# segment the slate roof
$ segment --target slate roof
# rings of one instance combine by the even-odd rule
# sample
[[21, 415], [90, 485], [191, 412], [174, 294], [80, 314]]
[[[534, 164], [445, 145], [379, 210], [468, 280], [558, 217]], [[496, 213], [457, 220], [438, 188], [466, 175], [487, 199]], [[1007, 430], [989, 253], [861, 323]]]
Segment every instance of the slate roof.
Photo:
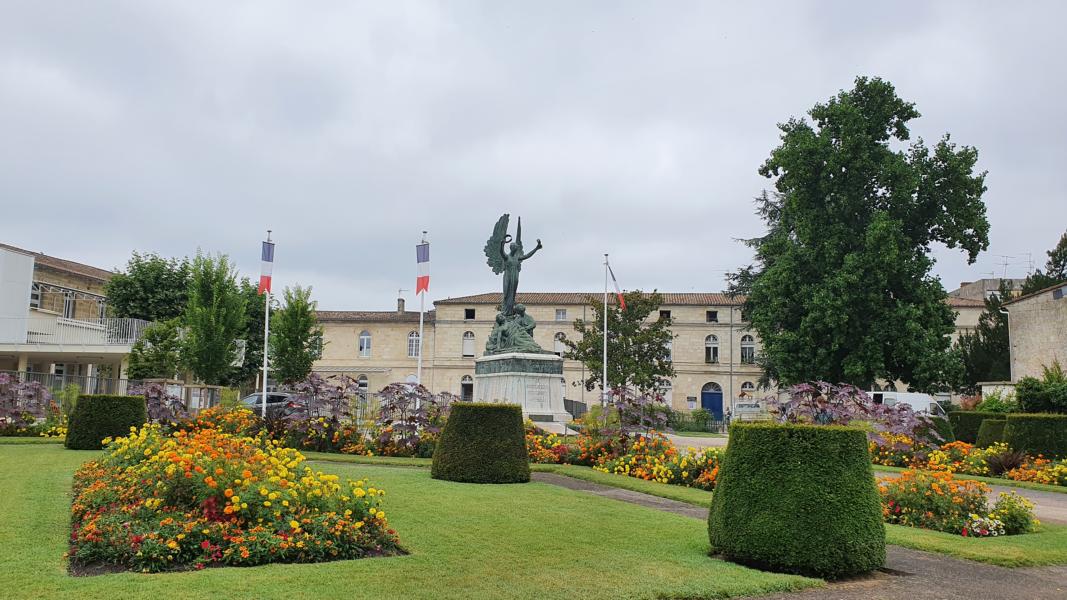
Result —
[[[317, 317], [320, 322], [378, 322], [419, 323], [419, 313], [414, 311], [399, 312], [395, 311], [317, 311]], [[434, 323], [435, 312], [431, 310], [425, 313], [425, 323]]]
[[[692, 293], [678, 293], [660, 292], [663, 299], [663, 305], [706, 306], [738, 306], [744, 302], [745, 296], [731, 296], [725, 293], [700, 292]], [[516, 302], [528, 305], [563, 305], [586, 304], [588, 297], [601, 298], [603, 292], [518, 292]], [[495, 292], [436, 300], [434, 305], [482, 304], [499, 305], [503, 294]], [[985, 304], [981, 301], [955, 297], [947, 297], [947, 303], [954, 308], [983, 308]], [[613, 299], [615, 294], [608, 294]]]
[[[597, 298], [602, 297], [603, 292], [519, 292], [516, 299], [518, 303], [529, 305], [564, 305], [585, 304], [590, 296]], [[738, 305], [743, 301], [743, 297], [731, 297], [727, 294], [721, 293], [661, 293], [664, 305], [722, 306], [727, 305]], [[497, 305], [501, 303], [502, 293], [496, 292], [436, 300], [434, 305], [453, 304], [484, 304]], [[609, 294], [613, 298], [615, 294]]]

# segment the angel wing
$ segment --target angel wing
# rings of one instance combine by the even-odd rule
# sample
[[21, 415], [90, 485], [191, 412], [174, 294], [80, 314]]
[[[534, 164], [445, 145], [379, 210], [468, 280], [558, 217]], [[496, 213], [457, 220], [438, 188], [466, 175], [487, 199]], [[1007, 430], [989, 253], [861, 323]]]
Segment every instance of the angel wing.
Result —
[[484, 252], [487, 258], [487, 263], [496, 275], [502, 273], [505, 267], [502, 245], [507, 242], [508, 235], [507, 231], [509, 223], [509, 214], [505, 213], [498, 220], [496, 224], [492, 235], [485, 245]]

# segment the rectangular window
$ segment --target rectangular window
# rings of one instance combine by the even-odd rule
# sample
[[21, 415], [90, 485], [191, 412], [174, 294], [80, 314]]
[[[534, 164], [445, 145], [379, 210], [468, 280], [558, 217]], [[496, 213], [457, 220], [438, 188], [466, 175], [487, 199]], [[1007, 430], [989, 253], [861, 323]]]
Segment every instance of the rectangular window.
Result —
[[715, 310], [707, 310], [706, 313], [706, 322], [713, 323], [718, 322], [718, 312]]
[[39, 284], [33, 283], [31, 287], [30, 302], [30, 307], [33, 308], [39, 309], [41, 305], [41, 292]]
[[464, 336], [462, 343], [462, 358], [473, 358], [475, 355], [475, 340], [473, 336], [470, 337]]
[[662, 320], [667, 320], [671, 319], [671, 311], [669, 310], [660, 310], [659, 313], [659, 318]]
[[72, 293], [65, 293], [63, 299], [63, 312], [62, 314], [64, 318], [72, 319], [75, 317], [76, 309], [76, 301]]
[[750, 346], [742, 346], [741, 351], [741, 363], [746, 364], [755, 364], [755, 348]]
[[705, 346], [705, 362], [710, 364], [719, 363], [719, 348], [716, 346]]
[[561, 309], [557, 308], [555, 311], [555, 321], [567, 321], [567, 309]]
[[473, 308], [465, 308], [464, 311], [464, 320], [474, 320], [476, 317], [476, 310]]

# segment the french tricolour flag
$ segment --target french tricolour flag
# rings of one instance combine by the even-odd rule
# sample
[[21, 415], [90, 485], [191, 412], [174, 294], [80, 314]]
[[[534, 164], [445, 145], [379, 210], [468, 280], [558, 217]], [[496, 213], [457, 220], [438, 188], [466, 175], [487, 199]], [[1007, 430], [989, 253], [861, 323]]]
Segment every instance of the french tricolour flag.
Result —
[[417, 273], [416, 294], [428, 291], [429, 287], [430, 273], [429, 243], [423, 243], [416, 245], [417, 263]]
[[617, 298], [619, 305], [622, 310], [626, 310], [626, 306], [625, 299], [623, 293], [618, 284], [615, 276], [609, 264], [608, 269], [610, 276], [614, 285]]
[[261, 275], [257, 293], [261, 296], [264, 292], [271, 293], [271, 285], [272, 269], [274, 257], [274, 243], [265, 240], [262, 244], [262, 258]]

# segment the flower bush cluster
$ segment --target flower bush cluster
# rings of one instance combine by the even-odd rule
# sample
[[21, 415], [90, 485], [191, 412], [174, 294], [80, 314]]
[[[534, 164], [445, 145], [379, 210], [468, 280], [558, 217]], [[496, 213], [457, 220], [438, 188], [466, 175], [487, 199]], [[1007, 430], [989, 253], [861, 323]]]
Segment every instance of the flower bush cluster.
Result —
[[1041, 456], [1029, 456], [1022, 452], [1014, 451], [1001, 441], [986, 448], [979, 448], [971, 444], [958, 441], [944, 444], [938, 447], [928, 443], [920, 442], [906, 435], [883, 433], [878, 441], [870, 441], [871, 462], [882, 465], [971, 475], [999, 477], [1011, 480], [1032, 482], [1053, 485], [1067, 486], [1067, 461], [1047, 459]]
[[928, 529], [974, 537], [979, 537], [1030, 532], [1037, 523], [1033, 513], [1033, 504], [1014, 493], [1002, 494], [991, 510], [987, 504], [988, 485], [977, 481], [956, 479], [950, 471], [906, 470], [897, 477], [879, 478], [877, 485], [882, 498], [883, 516], [888, 523]]
[[690, 447], [684, 452], [679, 452], [673, 444], [660, 433], [636, 438], [622, 455], [606, 460], [593, 468], [602, 472], [621, 474], [646, 480], [698, 488], [711, 491], [715, 485], [724, 450], [720, 448], [708, 448], [698, 449]]
[[606, 473], [619, 474], [651, 481], [710, 490], [714, 488], [724, 449], [719, 448], [689, 449], [680, 452], [663, 434], [654, 431], [647, 435], [628, 435], [596, 436], [584, 434], [571, 438], [566, 438], [544, 431], [528, 422], [526, 426], [526, 444], [530, 461], [537, 463], [585, 465]]
[[263, 437], [251, 438], [209, 427], [166, 433], [159, 424], [147, 425], [125, 437], [108, 441], [104, 458], [84, 464], [74, 476], [70, 557], [74, 565], [109, 564], [147, 572], [221, 565], [253, 565], [274, 562], [313, 562], [402, 553], [382, 508], [383, 492], [364, 481], [341, 481], [338, 477], [306, 468], [302, 454]]

